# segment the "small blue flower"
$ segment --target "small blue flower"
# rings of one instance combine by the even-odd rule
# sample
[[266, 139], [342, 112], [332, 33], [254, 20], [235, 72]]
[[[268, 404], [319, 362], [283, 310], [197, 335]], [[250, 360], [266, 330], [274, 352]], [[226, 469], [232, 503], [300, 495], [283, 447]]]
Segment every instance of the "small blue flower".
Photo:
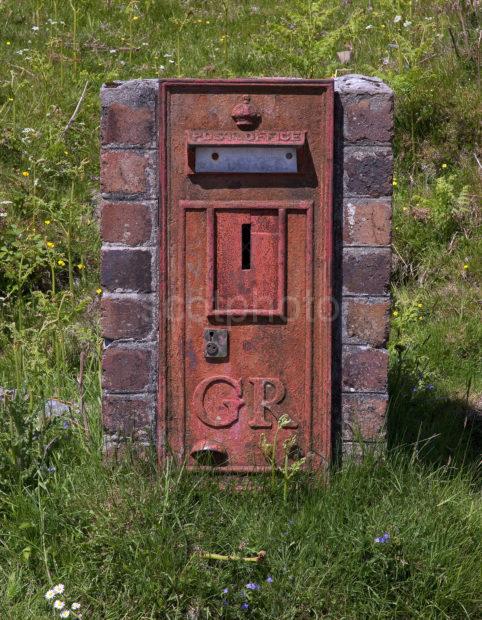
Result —
[[47, 471], [50, 473], [55, 473], [56, 471], [56, 467], [52, 465], [53, 466], [49, 466]]
[[380, 537], [376, 537], [374, 540], [374, 542], [379, 543], [386, 543], [390, 541], [390, 534], [387, 532], [386, 532]]
[[268, 576], [266, 580], [267, 583], [272, 583], [273, 581], [273, 580], [272, 576]]
[[68, 421], [64, 421], [63, 423], [63, 427], [64, 429], [68, 429], [69, 427], [70, 426]]
[[225, 594], [227, 594], [229, 592], [229, 588], [225, 587], [227, 588], [224, 588], [222, 592]]
[[258, 590], [260, 589], [260, 585], [253, 582], [247, 583], [245, 587], [249, 590]]
[[243, 602], [241, 605], [241, 609], [246, 610], [250, 609], [249, 608], [249, 604], [247, 602]]
[[415, 385], [413, 388], [412, 386], [412, 393], [413, 393], [417, 392], [417, 388], [418, 389]]
[[433, 384], [428, 384], [427, 386], [427, 390], [432, 391], [436, 388], [435, 387]]

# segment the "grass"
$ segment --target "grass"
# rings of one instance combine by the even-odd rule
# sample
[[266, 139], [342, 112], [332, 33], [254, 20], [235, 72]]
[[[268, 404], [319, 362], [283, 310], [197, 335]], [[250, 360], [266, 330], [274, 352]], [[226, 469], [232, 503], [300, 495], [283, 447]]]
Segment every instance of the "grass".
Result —
[[[468, 0], [289, 1], [68, 0], [11, 0], [0, 4], [1, 34], [0, 111], [0, 386], [18, 389], [17, 398], [0, 408], [0, 617], [14, 620], [59, 617], [43, 596], [55, 583], [66, 583], [65, 600], [81, 602], [85, 619], [212, 618], [472, 618], [480, 612], [480, 546], [481, 506], [474, 466], [480, 456], [480, 432], [474, 420], [482, 396], [480, 294], [482, 264], [479, 143], [480, 67], [477, 6]], [[378, 75], [395, 89], [397, 166], [394, 187], [394, 262], [390, 384], [389, 449], [387, 455], [367, 454], [361, 467], [349, 462], [326, 480], [296, 477], [290, 485], [287, 505], [281, 489], [261, 480], [249, 493], [174, 469], [158, 474], [150, 461], [104, 466], [101, 461], [98, 307], [99, 303], [98, 160], [99, 89], [103, 82], [141, 77], [293, 75], [323, 77], [354, 72]], [[73, 410], [59, 419], [45, 416], [44, 401], [52, 395], [84, 407], [88, 423]], [[198, 551], [251, 555], [262, 549], [268, 553], [265, 564], [203, 560]], [[85, 87], [87, 92], [76, 120], [64, 131]], [[336, 55], [340, 50], [351, 53], [346, 65]], [[386, 531], [391, 537], [388, 543], [373, 542]], [[261, 590], [245, 590], [251, 581], [262, 585]], [[80, 357], [84, 360], [83, 379], [79, 384]]]
[[[290, 504], [284, 507], [280, 492], [262, 484], [251, 491], [238, 491], [228, 484], [222, 488], [213, 479], [192, 477], [172, 469], [159, 476], [152, 467], [134, 462], [123, 467], [105, 468], [93, 454], [86, 452], [73, 462], [60, 466], [36, 491], [14, 490], [8, 499], [2, 530], [1, 558], [3, 591], [0, 606], [1, 618], [49, 618], [48, 606], [43, 598], [50, 581], [66, 583], [67, 599], [81, 601], [87, 617], [107, 619], [244, 617], [289, 619], [296, 618], [471, 618], [477, 615], [480, 574], [480, 514], [470, 475], [441, 470], [428, 470], [415, 460], [367, 458], [362, 466], [350, 466], [333, 474], [329, 486], [321, 480], [303, 480], [293, 489]], [[263, 549], [268, 553], [262, 564], [203, 560], [199, 550], [228, 554], [252, 555]], [[387, 544], [373, 542], [386, 531], [392, 536]], [[253, 582], [262, 586], [258, 591], [248, 591], [245, 586]], [[248, 612], [240, 607], [245, 600], [250, 606]]]

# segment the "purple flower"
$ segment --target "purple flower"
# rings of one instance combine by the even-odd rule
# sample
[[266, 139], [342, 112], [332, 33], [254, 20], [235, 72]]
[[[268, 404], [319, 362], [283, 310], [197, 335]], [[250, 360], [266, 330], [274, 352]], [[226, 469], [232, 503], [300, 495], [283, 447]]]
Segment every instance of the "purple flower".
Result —
[[260, 585], [253, 582], [247, 583], [245, 587], [249, 590], [258, 590], [260, 589]]
[[229, 588], [225, 587], [227, 588], [224, 588], [222, 592], [225, 594], [227, 594], [229, 592]]
[[241, 605], [241, 609], [246, 610], [250, 609], [249, 608], [249, 604], [247, 602], [243, 602]]
[[376, 537], [374, 540], [374, 542], [379, 543], [386, 543], [390, 541], [390, 534], [387, 532], [386, 532], [380, 537]]
[[63, 423], [63, 427], [64, 429], [68, 429], [69, 427], [69, 423], [68, 421], [64, 421]]
[[51, 473], [55, 473], [56, 471], [56, 467], [52, 465], [48, 467], [48, 472]]
[[272, 576], [268, 576], [266, 580], [267, 583], [272, 583], [273, 581], [273, 580]]

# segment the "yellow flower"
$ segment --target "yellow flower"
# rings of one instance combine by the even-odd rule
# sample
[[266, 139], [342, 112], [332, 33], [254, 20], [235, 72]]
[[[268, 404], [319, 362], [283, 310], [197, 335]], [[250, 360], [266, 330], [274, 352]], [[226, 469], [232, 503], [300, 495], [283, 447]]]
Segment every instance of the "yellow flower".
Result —
[[47, 220], [44, 220], [44, 224], [46, 225], [50, 225], [51, 221], [49, 219], [45, 219]]
[[85, 269], [85, 265], [83, 263], [79, 263], [78, 265], [77, 263], [77, 267], [80, 271], [81, 270]]
[[60, 258], [57, 262], [58, 265], [62, 267], [65, 266], [65, 262], [61, 259]]
[[13, 97], [8, 97], [8, 101], [11, 102], [14, 100]]
[[395, 312], [394, 310], [392, 314], [395, 318], [396, 317], [400, 314], [399, 313], [396, 309]]
[[447, 164], [445, 163], [443, 163], [441, 167], [443, 168], [441, 169], [446, 169], [447, 168]]
[[463, 270], [468, 270], [469, 266], [469, 264], [465, 263], [463, 267], [465, 269]]
[[97, 288], [96, 291], [97, 294], [100, 295], [102, 294], [102, 288]]
[[423, 320], [423, 317], [421, 316], [419, 316], [419, 320]]
[[30, 175], [29, 171], [23, 171], [22, 174], [22, 176], [27, 177]]
[[64, 155], [68, 155], [69, 153], [66, 149], [64, 152]]
[[11, 42], [10, 41], [6, 41], [6, 45], [9, 46], [11, 45]]
[[134, 21], [135, 21], [139, 19], [139, 16], [135, 15], [132, 17], [133, 22]]
[[392, 182], [393, 187], [396, 187], [398, 184], [397, 180], [395, 178]]
[[408, 209], [407, 207], [403, 207], [403, 211], [405, 212], [409, 210]]
[[51, 249], [55, 247], [55, 243], [50, 241], [47, 241], [46, 246], [47, 244], [47, 247]]
[[422, 308], [423, 306], [423, 304], [421, 303], [419, 303], [417, 304], [418, 308]]

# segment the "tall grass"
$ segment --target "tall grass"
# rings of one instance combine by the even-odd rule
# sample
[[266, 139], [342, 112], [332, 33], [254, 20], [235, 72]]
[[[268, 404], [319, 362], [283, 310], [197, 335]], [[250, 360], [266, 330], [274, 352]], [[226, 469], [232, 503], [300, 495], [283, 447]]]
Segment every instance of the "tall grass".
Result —
[[[59, 617], [43, 594], [56, 583], [64, 582], [68, 600], [79, 600], [86, 619], [236, 618], [473, 618], [479, 614], [481, 508], [472, 463], [477, 455], [477, 435], [469, 418], [481, 398], [481, 325], [478, 305], [481, 259], [477, 135], [480, 75], [477, 3], [469, 0], [291, 1], [282, 2], [142, 0], [27, 0], [1, 2], [0, 143], [0, 386], [18, 390], [0, 404], [0, 617], [13, 620]], [[362, 466], [349, 463], [326, 479], [293, 477], [285, 504], [283, 484], [257, 479], [243, 492], [230, 480], [189, 475], [173, 466], [159, 473], [152, 460], [102, 464], [101, 449], [98, 313], [98, 151], [99, 87], [105, 81], [143, 77], [277, 75], [326, 76], [360, 71], [381, 76], [395, 89], [397, 102], [394, 249], [395, 256], [389, 454], [367, 454]], [[264, 563], [206, 559], [201, 552], [252, 557], [262, 549], [268, 554]], [[60, 416], [50, 416], [44, 402], [54, 396], [70, 405]], [[66, 128], [87, 82], [86, 94], [74, 123]], [[349, 61], [340, 61], [339, 51], [349, 52]], [[391, 536], [386, 542], [374, 542], [386, 532]]]
[[[372, 455], [361, 465], [348, 466], [332, 475], [329, 486], [317, 479], [299, 481], [286, 507], [281, 500], [281, 494], [259, 480], [249, 491], [236, 489], [228, 480], [222, 485], [210, 478], [191, 476], [171, 468], [159, 475], [149, 463], [130, 462], [121, 467], [103, 467], [96, 453], [79, 451], [77, 457], [63, 464], [34, 491], [13, 490], [4, 506], [2, 528], [0, 613], [2, 618], [50, 618], [43, 595], [53, 583], [63, 582], [70, 596], [81, 603], [88, 618], [113, 619], [246, 617], [287, 619], [315, 617], [340, 618], [472, 618], [477, 616], [480, 576], [480, 512], [470, 475], [445, 469], [427, 470], [419, 463], [395, 457], [387, 460]], [[204, 560], [200, 551], [251, 557], [261, 550], [267, 551], [265, 561], [258, 564], [226, 560]], [[374, 541], [386, 531], [391, 538], [385, 544]], [[260, 584], [260, 590], [248, 590], [247, 583]], [[241, 608], [246, 601], [250, 610]]]

